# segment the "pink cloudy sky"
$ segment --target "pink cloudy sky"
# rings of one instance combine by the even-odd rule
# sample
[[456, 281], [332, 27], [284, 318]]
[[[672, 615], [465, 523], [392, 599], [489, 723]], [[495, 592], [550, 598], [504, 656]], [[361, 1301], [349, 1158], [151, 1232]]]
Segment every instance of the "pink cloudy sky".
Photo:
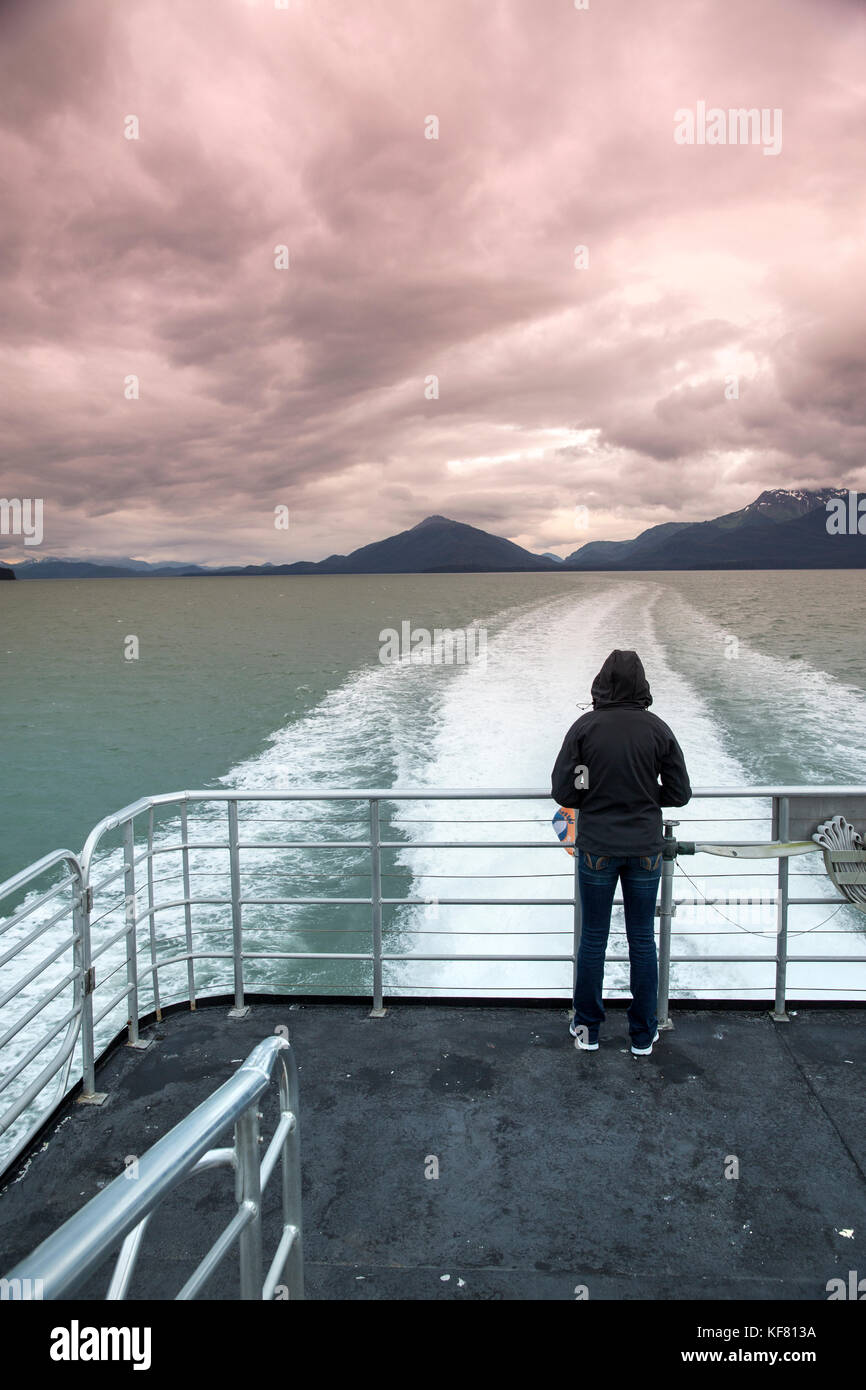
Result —
[[[1, 536], [2, 554], [127, 555], [218, 562], [313, 559], [395, 533], [435, 511], [494, 531], [535, 550], [570, 551], [588, 539], [626, 537], [663, 520], [705, 518], [743, 505], [768, 486], [866, 485], [866, 220], [866, 7], [861, 0], [594, 0], [585, 12], [568, 0], [296, 0], [277, 10], [272, 0], [6, 0], [0, 3], [0, 164], [3, 174], [0, 286], [3, 462], [0, 496], [44, 498], [45, 537], [41, 552]], [[782, 151], [674, 143], [674, 111], [697, 105], [781, 109]], [[290, 507], [289, 532], [274, 531], [273, 508]], [[140, 378], [140, 400], [124, 399], [124, 379]], [[290, 269], [274, 268], [276, 245], [289, 246]], [[724, 399], [728, 374], [739, 376], [739, 400]], [[126, 116], [138, 117], [140, 139], [123, 138]], [[589, 267], [574, 268], [576, 245], [589, 247]], [[424, 398], [428, 376], [439, 377], [439, 399]], [[424, 138], [429, 115], [439, 118], [439, 140]], [[589, 528], [578, 530], [577, 505], [589, 507]]]

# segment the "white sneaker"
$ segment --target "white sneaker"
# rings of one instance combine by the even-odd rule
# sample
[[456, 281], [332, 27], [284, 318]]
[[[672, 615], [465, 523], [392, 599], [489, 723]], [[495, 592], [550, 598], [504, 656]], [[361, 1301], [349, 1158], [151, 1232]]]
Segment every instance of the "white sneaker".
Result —
[[654, 1038], [649, 1046], [645, 1048], [636, 1048], [633, 1044], [631, 1047], [631, 1051], [632, 1055], [641, 1056], [649, 1055], [653, 1052], [653, 1044], [659, 1040], [659, 1033], [657, 1029]]
[[576, 1025], [572, 1022], [569, 1026], [569, 1033], [575, 1040], [575, 1045], [581, 1050], [593, 1051], [598, 1049], [599, 1045], [598, 1042], [592, 1043], [584, 1040], [582, 1033], [586, 1031], [581, 1025]]

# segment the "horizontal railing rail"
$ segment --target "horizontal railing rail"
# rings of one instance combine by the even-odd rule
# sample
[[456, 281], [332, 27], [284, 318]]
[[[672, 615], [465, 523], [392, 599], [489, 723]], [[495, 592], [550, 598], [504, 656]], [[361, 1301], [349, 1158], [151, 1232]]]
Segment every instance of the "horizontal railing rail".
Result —
[[[104, 1263], [122, 1240], [107, 1296], [111, 1301], [126, 1298], [148, 1223], [160, 1204], [188, 1177], [225, 1165], [235, 1172], [236, 1213], [175, 1296], [184, 1302], [197, 1296], [234, 1245], [238, 1244], [241, 1299], [273, 1299], [280, 1290], [290, 1299], [303, 1299], [302, 1225], [297, 1066], [288, 1040], [280, 1034], [261, 1041], [229, 1080], [92, 1199], [5, 1276], [4, 1289], [13, 1297], [60, 1299], [76, 1292]], [[282, 1162], [282, 1223], [277, 1248], [266, 1272], [263, 1265], [262, 1196], [278, 1162]], [[279, 1120], [264, 1156], [260, 1158], [259, 1105], [279, 1057]], [[215, 1149], [211, 1145], [230, 1125], [235, 1125], [233, 1146]]]
[[[193, 1009], [201, 995], [231, 993], [235, 1013], [245, 1010], [248, 990], [289, 994], [318, 990], [372, 998], [374, 1016], [382, 1015], [386, 996], [441, 993], [568, 998], [581, 931], [576, 859], [567, 860], [548, 823], [553, 807], [547, 788], [304, 788], [273, 791], [193, 790], [141, 798], [95, 825], [79, 857], [58, 850], [0, 886], [0, 901], [15, 905], [0, 926], [0, 958], [20, 966], [19, 978], [4, 976], [4, 1028], [0, 1038], [0, 1143], [6, 1143], [6, 1164], [20, 1152], [64, 1092], [81, 1079], [80, 1100], [98, 1103], [95, 1063], [122, 1027], [131, 1046], [140, 1046], [139, 1018], [185, 1000]], [[690, 867], [667, 859], [659, 904], [659, 1020], [666, 1023], [673, 975], [730, 965], [766, 968], [769, 985], [674, 984], [674, 994], [749, 997], [759, 987], [781, 1022], [790, 992], [789, 967], [866, 965], [866, 940], [825, 877], [821, 893], [798, 891], [802, 878], [785, 858], [764, 867], [738, 862], [736, 873], [760, 889], [748, 902], [766, 905], [772, 919], [753, 932], [722, 910], [733, 900], [693, 882]], [[697, 787], [688, 809], [674, 811], [666, 827], [720, 822], [724, 831], [759, 839], [785, 835], [789, 811], [805, 798], [866, 798], [866, 786]], [[829, 921], [805, 928], [814, 941], [845, 937], [853, 943], [847, 954], [792, 951], [791, 910], [826, 906]], [[677, 911], [699, 905], [717, 915], [702, 934], [673, 926]], [[737, 950], [695, 951], [693, 937], [723, 938], [734, 934], [755, 937]], [[866, 977], [846, 971], [826, 987], [854, 998], [866, 996]], [[495, 879], [499, 897], [457, 887], [441, 893], [439, 880], [479, 880]], [[418, 865], [417, 856], [471, 855], [471, 872], [446, 872], [451, 864]], [[547, 850], [544, 871], [519, 873], [515, 852]], [[302, 929], [303, 949], [279, 913], [319, 913]], [[539, 967], [529, 988], [512, 983], [507, 970], [522, 963]], [[432, 984], [412, 972], [424, 964], [453, 971], [446, 984]], [[492, 875], [476, 869], [477, 857], [500, 850], [508, 857]], [[538, 909], [570, 909], [538, 930], [526, 924]], [[446, 929], [441, 918], [460, 908], [459, 930]], [[498, 920], [506, 907], [521, 910], [515, 926]], [[607, 955], [612, 967], [628, 961], [621, 947]], [[436, 887], [427, 897], [406, 890], [430, 882]], [[494, 909], [479, 927], [473, 909]], [[514, 891], [510, 880], [544, 885]], [[534, 813], [507, 814], [517, 801]], [[399, 854], [415, 856], [414, 866], [393, 861]], [[483, 814], [466, 814], [468, 803], [480, 804]], [[438, 841], [430, 832], [441, 823], [446, 835]], [[806, 873], [821, 872], [817, 854]], [[490, 967], [479, 988], [477, 969]], [[530, 823], [535, 839], [520, 835]], [[456, 823], [466, 840], [447, 829]]]

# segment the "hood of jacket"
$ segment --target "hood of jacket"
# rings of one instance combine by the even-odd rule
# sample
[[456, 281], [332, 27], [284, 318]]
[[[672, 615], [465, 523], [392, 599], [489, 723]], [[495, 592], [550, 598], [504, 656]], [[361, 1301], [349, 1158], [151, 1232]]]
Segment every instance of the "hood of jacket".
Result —
[[642, 663], [635, 651], [615, 649], [607, 658], [592, 684], [591, 689], [593, 707], [597, 709], [613, 705], [627, 704], [647, 708], [652, 702], [652, 696]]

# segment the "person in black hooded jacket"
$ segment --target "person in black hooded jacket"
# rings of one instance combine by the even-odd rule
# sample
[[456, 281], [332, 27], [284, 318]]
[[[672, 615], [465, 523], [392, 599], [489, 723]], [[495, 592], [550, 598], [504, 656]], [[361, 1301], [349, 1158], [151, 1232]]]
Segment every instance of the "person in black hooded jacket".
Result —
[[605, 1017], [602, 996], [604, 965], [613, 901], [618, 880], [622, 885], [625, 921], [629, 949], [632, 1002], [627, 1013], [633, 1054], [648, 1055], [657, 1039], [658, 970], [654, 930], [656, 902], [661, 874], [663, 839], [662, 806], [684, 806], [691, 797], [691, 788], [683, 754], [669, 726], [648, 710], [652, 697], [642, 663], [635, 652], [616, 649], [608, 656], [591, 687], [593, 710], [581, 716], [567, 732], [552, 773], [552, 794], [558, 805], [578, 809], [575, 847], [582, 918], [570, 1032], [582, 1050], [597, 1050], [600, 1025]]

